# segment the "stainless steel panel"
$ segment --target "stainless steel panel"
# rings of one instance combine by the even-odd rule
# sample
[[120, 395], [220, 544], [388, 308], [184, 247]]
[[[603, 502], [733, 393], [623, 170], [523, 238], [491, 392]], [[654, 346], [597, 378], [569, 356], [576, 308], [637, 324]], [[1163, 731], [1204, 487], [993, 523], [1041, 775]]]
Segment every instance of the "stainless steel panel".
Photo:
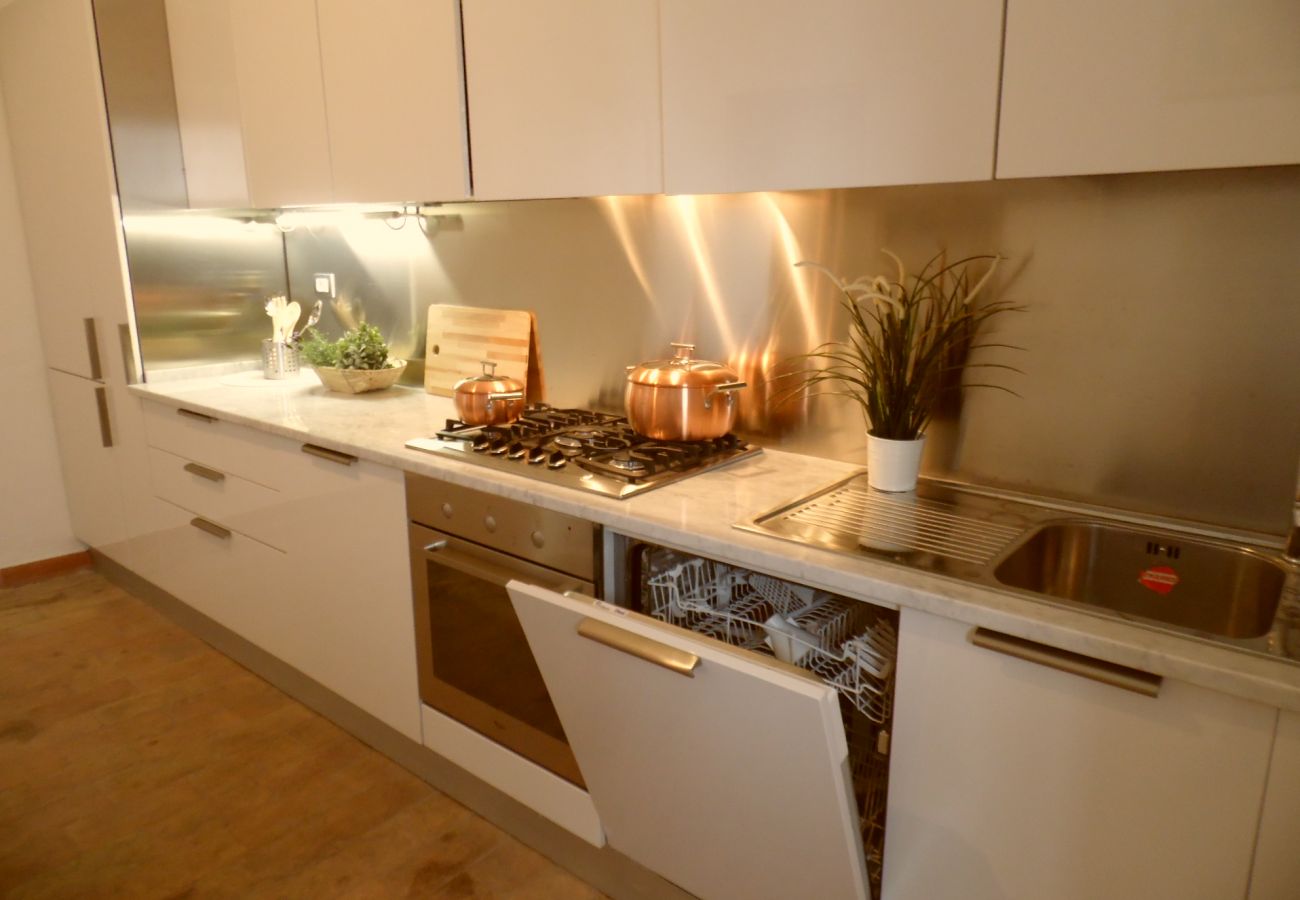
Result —
[[186, 208], [187, 195], [169, 46], [164, 0], [93, 0], [105, 95], [121, 208], [127, 212]]
[[141, 354], [146, 370], [257, 358], [261, 340], [271, 334], [264, 307], [267, 297], [288, 292], [284, 275], [284, 245], [274, 223], [254, 221], [246, 214], [225, 215], [176, 213], [125, 216], [125, 235]]

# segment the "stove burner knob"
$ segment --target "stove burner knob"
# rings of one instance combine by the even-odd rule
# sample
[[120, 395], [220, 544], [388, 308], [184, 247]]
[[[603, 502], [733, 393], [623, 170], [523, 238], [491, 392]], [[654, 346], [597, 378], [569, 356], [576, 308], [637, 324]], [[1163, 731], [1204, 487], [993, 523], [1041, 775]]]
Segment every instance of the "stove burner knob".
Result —
[[523, 458], [526, 452], [524, 445], [520, 441], [515, 441], [508, 446], [506, 454], [509, 459], [518, 459]]
[[545, 536], [542, 531], [536, 530], [531, 533], [530, 537], [532, 542], [535, 547], [540, 549], [544, 547], [545, 541]]
[[506, 453], [508, 446], [507, 441], [503, 438], [499, 438], [491, 443], [487, 449], [490, 454], [499, 456]]
[[451, 519], [454, 510], [451, 504], [444, 502], [441, 506], [441, 511], [445, 518]]
[[567, 463], [567, 458], [563, 452], [557, 450], [549, 455], [547, 464], [548, 468], [555, 469], [563, 468]]
[[544, 448], [540, 447], [535, 447], [527, 452], [527, 462], [530, 464], [539, 464], [547, 460], [547, 454]]
[[484, 526], [489, 533], [495, 533], [497, 526], [497, 521], [490, 513], [484, 517]]

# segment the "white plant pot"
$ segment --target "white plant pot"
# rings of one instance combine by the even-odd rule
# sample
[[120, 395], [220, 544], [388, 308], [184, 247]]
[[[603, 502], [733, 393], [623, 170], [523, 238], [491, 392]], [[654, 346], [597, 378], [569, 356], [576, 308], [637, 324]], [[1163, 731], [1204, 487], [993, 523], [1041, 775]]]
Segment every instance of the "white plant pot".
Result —
[[916, 486], [925, 439], [924, 434], [913, 440], [896, 440], [880, 438], [868, 433], [867, 437], [868, 459], [868, 482], [870, 487], [876, 490], [891, 492], [902, 492], [914, 490]]

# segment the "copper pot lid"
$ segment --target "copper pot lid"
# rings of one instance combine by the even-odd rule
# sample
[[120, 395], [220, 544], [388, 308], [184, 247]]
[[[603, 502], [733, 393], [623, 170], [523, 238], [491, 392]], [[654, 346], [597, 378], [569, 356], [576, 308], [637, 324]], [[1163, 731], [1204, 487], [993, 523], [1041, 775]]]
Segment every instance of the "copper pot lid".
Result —
[[481, 363], [483, 369], [482, 374], [462, 379], [453, 386], [456, 393], [463, 394], [493, 394], [523, 392], [525, 386], [518, 380], [508, 376], [499, 376], [495, 375], [496, 362], [484, 359]]
[[695, 348], [695, 344], [674, 342], [670, 345], [675, 348], [675, 356], [670, 359], [650, 361], [629, 368], [627, 379], [631, 383], [661, 387], [700, 388], [734, 383], [739, 379], [734, 371], [717, 362], [693, 359], [691, 355]]

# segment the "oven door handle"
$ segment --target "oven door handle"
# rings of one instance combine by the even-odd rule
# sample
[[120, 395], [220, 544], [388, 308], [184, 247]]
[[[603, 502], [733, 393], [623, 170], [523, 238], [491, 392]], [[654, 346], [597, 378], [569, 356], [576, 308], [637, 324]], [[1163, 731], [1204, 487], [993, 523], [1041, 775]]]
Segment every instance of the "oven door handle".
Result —
[[561, 592], [582, 588], [583, 584], [580, 579], [569, 577], [556, 573], [554, 579], [537, 577], [534, 573], [523, 574], [506, 565], [494, 565], [453, 548], [446, 539], [440, 539], [422, 547], [425, 558], [433, 563], [485, 581], [495, 586], [504, 587], [512, 580], [522, 580], [540, 587]]

